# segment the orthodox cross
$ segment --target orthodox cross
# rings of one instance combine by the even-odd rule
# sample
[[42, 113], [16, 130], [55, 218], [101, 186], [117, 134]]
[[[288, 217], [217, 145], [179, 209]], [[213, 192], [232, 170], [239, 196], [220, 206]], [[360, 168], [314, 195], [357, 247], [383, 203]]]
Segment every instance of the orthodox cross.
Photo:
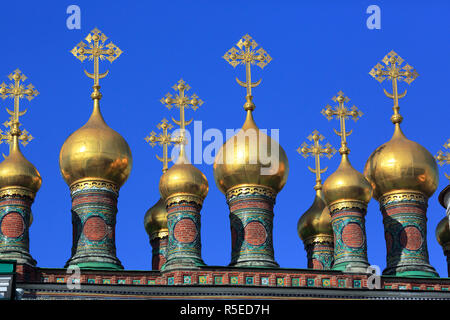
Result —
[[336, 150], [327, 142], [323, 147], [320, 143], [324, 138], [316, 129], [306, 138], [314, 143], [309, 146], [305, 141], [296, 151], [301, 154], [306, 159], [308, 156], [315, 157], [315, 170], [308, 166], [308, 168], [311, 172], [316, 174], [316, 184], [313, 188], [316, 190], [322, 189], [321, 176], [322, 173], [326, 172], [327, 168], [321, 169], [320, 164], [320, 158], [325, 155], [329, 160], [335, 154]]
[[11, 117], [3, 125], [7, 128], [11, 128], [5, 133], [0, 130], [0, 144], [4, 141], [10, 144], [10, 152], [13, 145], [12, 143], [15, 136], [25, 147], [33, 138], [26, 130], [20, 130], [20, 126], [19, 117], [26, 113], [27, 109], [20, 111], [20, 99], [26, 98], [30, 101], [40, 93], [30, 84], [26, 87], [20, 82], [24, 82], [27, 78], [19, 69], [15, 69], [8, 77], [11, 81], [14, 80], [14, 83], [6, 84], [3, 82], [0, 86], [0, 97], [3, 99], [10, 98], [14, 98], [14, 112], [6, 108]]
[[172, 117], [172, 120], [178, 125], [179, 125], [182, 132], [185, 130], [185, 126], [190, 124], [193, 120], [185, 121], [185, 110], [190, 108], [195, 111], [204, 103], [195, 93], [190, 97], [185, 94], [185, 92], [191, 89], [189, 85], [182, 80], [184, 79], [180, 79], [172, 88], [179, 93], [177, 93], [174, 99], [172, 94], [168, 93], [159, 101], [164, 105], [170, 110], [175, 105], [180, 111], [180, 120], [177, 120]]
[[392, 51], [384, 57], [382, 61], [385, 65], [379, 63], [368, 73], [381, 83], [386, 79], [391, 80], [392, 82], [393, 94], [389, 93], [386, 89], [383, 89], [386, 96], [394, 100], [393, 110], [395, 114], [391, 117], [391, 121], [395, 124], [400, 124], [404, 118], [399, 113], [399, 108], [398, 99], [405, 97], [407, 90], [400, 94], [398, 94], [397, 81], [403, 81], [410, 84], [417, 78], [418, 74], [414, 68], [407, 63], [403, 65], [404, 60], [399, 55], [393, 51]]
[[350, 109], [347, 108], [344, 103], [347, 103], [350, 99], [344, 95], [343, 91], [339, 91], [336, 96], [331, 99], [339, 104], [333, 108], [332, 106], [328, 105], [321, 112], [328, 120], [332, 120], [334, 115], [335, 118], [340, 120], [340, 131], [334, 130], [335, 133], [341, 137], [341, 146], [339, 150], [340, 154], [348, 154], [350, 151], [347, 145], [346, 137], [348, 137], [352, 133], [351, 129], [348, 133], [346, 130], [345, 122], [350, 116], [355, 122], [364, 114], [354, 106]]
[[164, 174], [168, 169], [168, 163], [173, 159], [168, 157], [168, 146], [172, 145], [172, 143], [177, 144], [182, 142], [182, 137], [175, 137], [177, 138], [172, 137], [168, 130], [172, 130], [173, 126], [172, 124], [168, 123], [168, 120], [164, 118], [157, 126], [158, 129], [162, 130], [162, 133], [157, 134], [153, 131], [145, 138], [146, 142], [150, 144], [152, 148], [158, 143], [163, 149], [163, 157], [156, 155], [157, 159], [163, 163], [163, 168], [162, 170]]
[[[439, 165], [450, 164], [450, 152], [446, 151], [446, 152], [439, 150], [435, 158], [437, 160]], [[450, 149], [450, 139], [448, 139], [446, 143], [443, 145], [445, 149]], [[450, 179], [450, 176], [445, 173], [444, 173], [447, 178]]]
[[254, 110], [255, 107], [252, 101], [252, 96], [251, 89], [258, 86], [261, 82], [261, 79], [256, 82], [251, 82], [251, 66], [255, 64], [263, 69], [272, 59], [264, 49], [260, 47], [258, 50], [255, 50], [258, 46], [254, 39], [247, 34], [241, 39], [240, 39], [236, 45], [239, 49], [233, 47], [224, 54], [223, 58], [234, 67], [240, 64], [245, 64], [246, 68], [246, 81], [244, 82], [235, 77], [238, 84], [247, 89], [246, 103], [244, 106], [245, 110]]
[[99, 79], [103, 78], [108, 74], [108, 70], [103, 73], [99, 73], [99, 61], [102, 60], [102, 61], [106, 59], [112, 63], [116, 59], [124, 52], [111, 42], [105, 45], [105, 42], [108, 38], [99, 30], [95, 28], [86, 36], [85, 40], [89, 43], [87, 44], [82, 41], [70, 51], [72, 54], [82, 62], [87, 58], [91, 62], [93, 59], [94, 65], [94, 73], [90, 73], [84, 70], [85, 73], [89, 78], [94, 79], [94, 87], [99, 88]]

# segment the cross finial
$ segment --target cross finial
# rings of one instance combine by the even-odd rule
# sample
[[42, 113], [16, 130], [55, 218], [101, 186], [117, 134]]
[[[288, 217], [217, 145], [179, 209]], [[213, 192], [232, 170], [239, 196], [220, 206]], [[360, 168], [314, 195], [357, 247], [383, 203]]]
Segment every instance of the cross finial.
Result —
[[258, 86], [261, 82], [261, 79], [256, 82], [251, 82], [251, 66], [256, 64], [258, 66], [262, 69], [272, 60], [271, 56], [261, 47], [257, 50], [258, 45], [254, 39], [247, 34], [241, 39], [240, 39], [236, 45], [239, 49], [233, 47], [222, 57], [234, 67], [240, 64], [246, 65], [246, 81], [244, 82], [235, 77], [238, 84], [247, 89], [247, 94], [246, 99], [247, 101], [244, 106], [244, 109], [253, 111], [255, 107], [252, 101], [252, 96], [251, 89]]
[[123, 51], [111, 42], [104, 44], [108, 38], [100, 31], [95, 27], [85, 38], [88, 44], [82, 41], [70, 51], [72, 54], [82, 62], [87, 58], [90, 61], [94, 61], [94, 72], [90, 73], [84, 70], [85, 74], [90, 78], [94, 80], [94, 88], [97, 87], [97, 92], [99, 87], [99, 80], [105, 77], [109, 71], [103, 73], [99, 73], [99, 60], [109, 60], [111, 63], [121, 55]]
[[335, 154], [336, 150], [328, 142], [323, 146], [319, 143], [325, 139], [316, 129], [306, 138], [314, 143], [310, 145], [303, 141], [302, 145], [296, 151], [306, 158], [309, 156], [315, 157], [315, 170], [308, 166], [308, 169], [312, 172], [316, 174], [316, 184], [314, 188], [316, 190], [322, 189], [321, 176], [322, 173], [326, 172], [327, 168], [321, 169], [320, 164], [320, 158], [325, 155], [329, 160]]
[[9, 121], [6, 121], [3, 125], [7, 128], [11, 128], [6, 132], [0, 131], [0, 144], [4, 141], [10, 144], [10, 151], [13, 147], [14, 141], [17, 137], [17, 142], [20, 141], [25, 146], [34, 138], [25, 130], [21, 130], [20, 127], [19, 117], [25, 114], [27, 110], [20, 111], [20, 99], [26, 98], [30, 101], [40, 93], [30, 84], [25, 87], [23, 83], [27, 78], [19, 69], [15, 69], [8, 77], [13, 83], [8, 84], [2, 83], [0, 85], [0, 97], [3, 99], [10, 98], [14, 98], [14, 112], [6, 108], [6, 110], [10, 115]]
[[405, 97], [407, 90], [400, 94], [398, 94], [397, 81], [403, 81], [410, 84], [417, 78], [418, 74], [414, 68], [407, 63], [403, 64], [404, 60], [395, 52], [391, 51], [384, 57], [382, 61], [384, 64], [379, 63], [368, 73], [381, 83], [387, 79], [392, 81], [393, 94], [389, 93], [386, 89], [383, 89], [386, 96], [394, 100], [394, 104], [393, 108], [394, 114], [391, 118], [391, 121], [395, 124], [400, 124], [404, 118], [399, 113], [399, 106], [398, 99]]
[[190, 108], [196, 111], [204, 102], [195, 94], [189, 97], [185, 92], [191, 89], [189, 85], [181, 78], [172, 88], [178, 92], [174, 98], [172, 94], [168, 93], [159, 101], [164, 105], [170, 110], [173, 106], [177, 107], [180, 111], [180, 120], [177, 120], [172, 117], [172, 121], [177, 124], [180, 128], [180, 138], [182, 139], [182, 143], [180, 145], [180, 154], [184, 153], [184, 144], [187, 142], [185, 138], [185, 127], [191, 123], [192, 119], [188, 121], [185, 121], [185, 110]]
[[[450, 152], [448, 151], [443, 152], [442, 150], [439, 150], [435, 158], [438, 162], [439, 165], [450, 164]], [[450, 140], [449, 138], [443, 146], [445, 149], [449, 150], [450, 148]], [[450, 176], [446, 173], [444, 173], [447, 178], [450, 179]]]
[[31, 141], [35, 138], [25, 129], [21, 130], [18, 128], [22, 125], [21, 124], [17, 122], [17, 130], [13, 125], [12, 116], [11, 116], [9, 121], [5, 121], [3, 124], [6, 128], [10, 128], [3, 132], [0, 128], [0, 144], [4, 142], [10, 145], [10, 151], [13, 146], [14, 138], [14, 136], [17, 136], [18, 141], [20, 141], [24, 147], [25, 146]]
[[157, 159], [163, 163], [163, 168], [162, 170], [164, 174], [168, 169], [168, 163], [173, 159], [168, 157], [168, 146], [172, 146], [172, 143], [176, 144], [180, 144], [182, 141], [182, 137], [172, 137], [171, 133], [167, 132], [173, 128], [172, 124], [168, 123], [168, 120], [164, 118], [157, 126], [158, 129], [162, 130], [162, 133], [157, 134], [153, 131], [145, 138], [146, 142], [150, 144], [152, 148], [158, 143], [163, 149], [163, 157], [156, 155]]
[[178, 125], [179, 125], [181, 130], [184, 130], [186, 125], [189, 125], [193, 120], [185, 121], [185, 110], [190, 108], [195, 111], [204, 103], [195, 93], [190, 97], [184, 93], [192, 88], [182, 79], [181, 79], [171, 88], [178, 92], [174, 98], [172, 94], [168, 93], [159, 101], [164, 105], [170, 110], [175, 105], [180, 111], [180, 120], [177, 120], [172, 117], [172, 120]]
[[347, 108], [344, 103], [347, 103], [350, 99], [344, 95], [343, 91], [339, 91], [336, 96], [331, 99], [339, 104], [334, 107], [328, 105], [320, 112], [329, 120], [334, 118], [340, 120], [340, 131], [334, 130], [335, 133], [341, 137], [341, 146], [339, 150], [341, 155], [350, 153], [350, 151], [347, 145], [346, 137], [348, 137], [352, 133], [351, 129], [348, 133], [346, 130], [345, 121], [350, 117], [356, 122], [363, 114], [355, 105], [350, 109]]

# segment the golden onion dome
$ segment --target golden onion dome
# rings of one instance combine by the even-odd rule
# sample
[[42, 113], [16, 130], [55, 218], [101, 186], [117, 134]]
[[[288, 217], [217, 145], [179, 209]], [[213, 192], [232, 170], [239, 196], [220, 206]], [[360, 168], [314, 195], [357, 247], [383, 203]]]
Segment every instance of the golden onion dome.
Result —
[[331, 216], [328, 207], [325, 202], [322, 190], [318, 189], [313, 203], [309, 209], [301, 216], [298, 222], [297, 227], [298, 234], [302, 241], [306, 243], [309, 239], [313, 239], [319, 237], [333, 237], [333, 231], [331, 221]]
[[146, 213], [144, 217], [144, 225], [145, 229], [151, 238], [152, 239], [160, 237], [167, 236], [168, 234], [167, 219], [167, 211], [163, 200], [160, 198], [156, 204], [149, 209]]
[[337, 170], [327, 178], [323, 185], [323, 191], [326, 202], [330, 205], [339, 200], [354, 200], [363, 202], [367, 204], [370, 200], [372, 196], [372, 187], [365, 177], [351, 165], [348, 158], [348, 154], [342, 154], [341, 162]]
[[373, 197], [378, 200], [382, 195], [399, 190], [409, 190], [419, 192], [429, 197], [434, 193], [438, 185], [438, 171], [436, 162], [432, 155], [422, 146], [417, 143], [406, 138], [397, 123], [391, 140], [382, 145], [375, 150], [368, 159], [365, 165], [364, 174], [371, 184], [374, 190]]
[[21, 187], [29, 189], [34, 193], [38, 191], [41, 185], [42, 179], [38, 171], [31, 162], [30, 162], [24, 157], [19, 148], [17, 137], [14, 135], [9, 155], [0, 163], [0, 190], [9, 187]]
[[[282, 147], [274, 140], [265, 134], [261, 132], [254, 122], [251, 110], [247, 110], [247, 116], [241, 130], [227, 141], [226, 141], [217, 154], [214, 164], [214, 178], [219, 189], [224, 193], [231, 188], [240, 185], [260, 185], [272, 188], [275, 192], [279, 192], [284, 186], [287, 180], [289, 169], [288, 159]], [[277, 157], [278, 165], [272, 163], [271, 159], [274, 155]], [[278, 156], [272, 150], [273, 147], [278, 152]], [[268, 157], [266, 162], [260, 157]]]
[[[450, 186], [450, 185], [448, 185], [442, 190], [441, 191], [438, 197], [438, 199], [439, 203], [445, 208], [443, 209], [447, 209], [446, 202], [449, 202], [450, 204], [450, 201], [448, 201], [450, 197], [450, 192], [449, 194]], [[447, 195], [448, 193], [448, 197]]]
[[439, 223], [436, 228], [436, 233], [435, 231], [437, 242], [442, 246], [446, 246], [444, 245], [450, 244], [450, 237], [449, 220], [447, 216], [445, 216]]
[[208, 182], [204, 174], [198, 169], [187, 161], [183, 152], [181, 152], [177, 162], [161, 176], [159, 184], [159, 190], [163, 199], [179, 194], [185, 194], [194, 195], [204, 199], [207, 194], [209, 189]]
[[60, 170], [64, 179], [69, 186], [80, 180], [90, 178], [110, 181], [121, 187], [127, 179], [131, 170], [132, 164], [132, 157], [130, 149], [125, 139], [117, 132], [107, 126], [100, 112], [98, 100], [94, 98], [94, 109], [89, 119], [85, 125], [70, 135], [64, 143], [61, 149], [59, 158]]

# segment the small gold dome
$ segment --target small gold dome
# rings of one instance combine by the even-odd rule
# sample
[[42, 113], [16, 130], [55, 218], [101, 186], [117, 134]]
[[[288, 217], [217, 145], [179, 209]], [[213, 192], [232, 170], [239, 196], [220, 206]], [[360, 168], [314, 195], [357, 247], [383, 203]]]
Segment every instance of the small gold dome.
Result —
[[441, 191], [438, 197], [439, 204], [440, 203], [444, 209], [448, 209], [447, 208], [445, 201], [446, 200], [445, 198], [446, 194], [450, 191], [450, 185], [448, 185], [442, 190]]
[[449, 220], [447, 216], [445, 216], [439, 223], [436, 228], [436, 232], [435, 232], [438, 243], [442, 246], [447, 245], [445, 244], [450, 244], [450, 237]]
[[374, 191], [373, 197], [377, 200], [383, 195], [398, 190], [410, 190], [420, 192], [429, 197], [434, 193], [438, 185], [438, 171], [436, 162], [432, 155], [422, 146], [417, 143], [406, 138], [400, 128], [399, 124], [396, 124], [394, 133], [391, 140], [382, 145], [375, 150], [368, 159], [365, 166], [364, 174], [373, 187]]
[[[288, 159], [282, 147], [275, 141], [260, 131], [253, 120], [252, 111], [248, 109], [246, 119], [241, 130], [224, 144], [217, 154], [214, 164], [214, 178], [219, 189], [224, 193], [231, 188], [240, 185], [260, 185], [272, 188], [275, 192], [279, 192], [284, 186], [287, 180], [289, 169]], [[274, 163], [272, 169], [271, 166], [272, 147], [278, 149], [278, 166]], [[267, 157], [267, 161], [262, 161], [260, 156]], [[230, 149], [230, 154], [225, 153]]]
[[114, 130], [107, 126], [100, 112], [98, 101], [94, 99], [94, 109], [87, 123], [68, 137], [64, 143], [61, 149], [59, 158], [60, 170], [64, 179], [69, 186], [78, 181], [83, 179], [90, 178], [100, 179], [110, 181], [116, 184], [120, 187], [127, 179], [131, 170], [132, 164], [132, 158], [130, 149], [124, 138]]
[[324, 199], [323, 193], [320, 189], [316, 191], [316, 195], [313, 203], [309, 209], [301, 216], [298, 222], [297, 227], [298, 234], [302, 241], [304, 242], [317, 237], [334, 237], [333, 232], [330, 213]]
[[343, 153], [342, 156], [341, 162], [337, 170], [327, 178], [323, 185], [323, 191], [325, 199], [328, 205], [340, 200], [354, 200], [361, 201], [367, 204], [370, 200], [372, 196], [372, 188], [370, 184], [362, 174], [352, 167], [348, 159], [348, 154]]
[[146, 213], [144, 217], [144, 225], [145, 229], [151, 238], [167, 236], [168, 232], [167, 221], [167, 211], [163, 200], [160, 198], [156, 204], [149, 209]]
[[28, 189], [35, 193], [38, 191], [41, 185], [42, 179], [39, 173], [32, 163], [27, 160], [20, 151], [17, 141], [12, 143], [12, 147], [9, 154], [0, 164], [0, 189], [11, 187], [23, 187]]
[[169, 196], [173, 196], [177, 194], [189, 194], [198, 196], [203, 199], [206, 197], [209, 189], [208, 182], [204, 174], [198, 169], [187, 161], [184, 156], [182, 151], [177, 162], [167, 171], [161, 176], [159, 184], [159, 190], [163, 199], [167, 199]]

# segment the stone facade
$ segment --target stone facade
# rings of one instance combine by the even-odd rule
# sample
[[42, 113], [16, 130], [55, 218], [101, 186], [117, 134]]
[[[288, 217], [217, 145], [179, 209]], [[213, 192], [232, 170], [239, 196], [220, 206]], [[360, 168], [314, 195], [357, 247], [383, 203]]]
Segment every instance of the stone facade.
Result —
[[[25, 289], [23, 299], [76, 299], [80, 297], [89, 299], [124, 298], [171, 299], [182, 296], [195, 299], [209, 297], [210, 299], [225, 298], [268, 299], [302, 297], [308, 299], [315, 297], [323, 299], [375, 298], [380, 299], [426, 299], [439, 296], [439, 299], [450, 299], [450, 279], [398, 277], [379, 277], [378, 285], [373, 275], [353, 273], [344, 273], [340, 271], [303, 269], [273, 269], [222, 267], [201, 267], [196, 270], [175, 270], [166, 272], [154, 271], [100, 270], [83, 270], [78, 281], [72, 274], [64, 269], [56, 269], [38, 268], [27, 265], [17, 265], [17, 286]], [[68, 290], [67, 284], [79, 283], [81, 288]]]

